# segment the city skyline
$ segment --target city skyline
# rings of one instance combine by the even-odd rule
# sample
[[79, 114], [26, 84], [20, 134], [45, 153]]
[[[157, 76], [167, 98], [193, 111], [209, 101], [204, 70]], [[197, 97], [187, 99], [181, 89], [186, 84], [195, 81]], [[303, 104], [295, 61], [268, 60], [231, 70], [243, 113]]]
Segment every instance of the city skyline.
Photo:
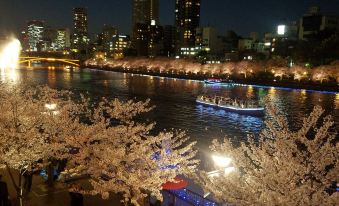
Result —
[[[85, 1], [78, 0], [70, 2], [63, 0], [51, 3], [38, 0], [34, 2], [28, 2], [21, 0], [5, 0], [0, 3], [1, 12], [0, 13], [0, 31], [8, 33], [17, 32], [23, 29], [29, 20], [40, 20], [45, 21], [47, 25], [57, 28], [61, 28], [65, 27], [72, 28], [72, 9], [75, 7], [87, 7], [89, 18], [89, 31], [91, 35], [100, 32], [104, 24], [110, 24], [117, 27], [120, 33], [131, 34], [132, 14], [132, 1], [119, 1], [107, 2], [102, 0], [96, 1], [85, 0]], [[318, 0], [306, 1], [277, 1], [271, 2], [264, 0], [260, 2], [232, 1], [213, 0], [208, 3], [202, 1], [201, 12], [201, 26], [215, 26], [221, 34], [228, 30], [233, 30], [241, 35], [245, 36], [252, 31], [256, 31], [261, 34], [274, 30], [276, 25], [284, 21], [294, 21], [299, 19], [308, 9], [311, 5], [318, 5], [324, 13], [336, 13], [339, 3], [334, 0], [323, 2]], [[160, 1], [160, 25], [174, 25], [174, 18], [175, 0]], [[252, 15], [255, 18], [247, 18]], [[19, 13], [24, 15], [15, 15]]]

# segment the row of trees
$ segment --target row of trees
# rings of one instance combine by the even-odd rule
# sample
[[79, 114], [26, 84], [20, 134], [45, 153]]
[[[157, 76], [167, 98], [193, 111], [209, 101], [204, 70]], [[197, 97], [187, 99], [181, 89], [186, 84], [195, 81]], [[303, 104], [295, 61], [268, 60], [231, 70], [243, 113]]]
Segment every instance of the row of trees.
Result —
[[[150, 133], [155, 124], [135, 122], [133, 118], [150, 110], [149, 102], [122, 102], [116, 99], [112, 100], [102, 99], [99, 103], [91, 104], [89, 99], [82, 96], [78, 102], [71, 100], [72, 93], [65, 91], [58, 91], [45, 87], [32, 88], [26, 87], [10, 87], [2, 85], [0, 91], [0, 107], [2, 112], [0, 118], [0, 164], [10, 172], [13, 183], [21, 200], [22, 194], [21, 176], [24, 172], [38, 170], [48, 167], [54, 160], [67, 160], [65, 172], [70, 171], [89, 177], [92, 189], [80, 192], [88, 194], [100, 194], [104, 198], [108, 198], [110, 193], [119, 193], [124, 195], [126, 201], [130, 201], [136, 205], [147, 195], [152, 195], [161, 198], [160, 190], [164, 183], [172, 180], [179, 174], [185, 175], [195, 171], [199, 161], [193, 159], [197, 151], [193, 149], [194, 142], [186, 144], [188, 137], [182, 132], [164, 132], [154, 135]], [[14, 180], [10, 169], [20, 171], [19, 182]]]
[[[143, 114], [153, 109], [148, 102], [122, 102], [116, 99], [112, 100], [103, 99], [96, 103], [81, 95], [80, 97], [67, 91], [58, 91], [45, 87], [36, 87], [0, 85], [0, 94], [0, 165], [9, 172], [20, 199], [22, 195], [21, 176], [24, 172], [38, 170], [46, 167], [56, 160], [68, 160], [64, 173], [71, 171], [87, 177], [92, 186], [89, 190], [79, 192], [93, 195], [100, 194], [104, 199], [113, 193], [123, 194], [124, 201], [139, 205], [146, 196], [151, 195], [161, 199], [162, 185], [180, 174], [196, 180], [205, 189], [213, 193], [220, 201], [240, 205], [334, 205], [338, 198], [338, 193], [331, 191], [331, 185], [338, 181], [338, 146], [335, 133], [330, 131], [333, 124], [331, 117], [325, 117], [323, 123], [319, 122], [324, 112], [321, 108], [316, 108], [304, 122], [300, 130], [296, 131], [289, 130], [286, 119], [271, 107], [267, 108], [272, 117], [266, 122], [266, 126], [259, 139], [251, 137], [239, 147], [232, 144], [232, 139], [227, 139], [223, 142], [214, 141], [211, 147], [212, 151], [220, 155], [230, 157], [235, 171], [227, 175], [212, 178], [207, 172], [197, 170], [200, 161], [196, 159], [195, 142], [188, 142], [189, 138], [183, 132], [162, 132], [155, 134], [151, 132], [154, 127], [153, 123], [137, 122], [136, 118], [143, 119]], [[12, 170], [19, 171], [19, 181], [15, 181]]]
[[180, 60], [164, 59], [166, 58], [154, 59], [130, 58], [119, 60], [98, 59], [94, 58], [86, 61], [86, 64], [90, 66], [101, 66], [111, 68], [121, 68], [133, 71], [154, 72], [158, 73], [179, 74], [186, 75], [193, 74], [215, 76], [230, 76], [233, 78], [245, 78], [262, 79], [267, 81], [275, 79], [282, 80], [284, 79], [302, 81], [300, 80], [311, 81], [321, 83], [330, 81], [339, 83], [339, 63], [336, 61], [329, 65], [323, 65], [311, 69], [304, 65], [294, 65], [289, 68], [287, 60], [280, 58], [275, 58], [265, 62], [248, 61], [230, 62], [219, 64], [207, 64], [203, 65], [197, 62], [182, 59]]

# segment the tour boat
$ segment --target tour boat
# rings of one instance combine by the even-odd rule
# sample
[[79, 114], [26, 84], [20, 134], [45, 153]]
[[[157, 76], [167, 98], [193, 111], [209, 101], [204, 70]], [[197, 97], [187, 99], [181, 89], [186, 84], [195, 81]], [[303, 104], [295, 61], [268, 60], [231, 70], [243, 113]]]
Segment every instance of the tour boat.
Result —
[[263, 116], [264, 114], [264, 107], [259, 106], [252, 103], [243, 102], [235, 100], [228, 98], [216, 96], [212, 97], [204, 96], [199, 96], [196, 101], [197, 103], [214, 107], [224, 109], [224, 110], [244, 115], [257, 116]]
[[210, 78], [204, 81], [206, 84], [218, 84], [222, 83], [222, 79]]
[[205, 84], [216, 84], [231, 83], [235, 83], [231, 80], [222, 79], [214, 78], [210, 78], [206, 80], [204, 80]]

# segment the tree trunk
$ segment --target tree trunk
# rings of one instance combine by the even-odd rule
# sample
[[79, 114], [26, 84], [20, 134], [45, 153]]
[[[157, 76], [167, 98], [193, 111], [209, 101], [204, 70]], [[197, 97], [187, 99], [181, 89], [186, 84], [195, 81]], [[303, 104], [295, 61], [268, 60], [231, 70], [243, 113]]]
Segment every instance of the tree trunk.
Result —
[[20, 206], [23, 206], [23, 187], [22, 180], [22, 176], [21, 172], [19, 172], [18, 185], [17, 195], [19, 203]]
[[22, 206], [23, 206], [23, 190], [22, 179], [22, 175], [20, 171], [19, 170], [18, 176], [19, 174], [18, 179], [18, 186], [16, 183], [13, 175], [10, 169], [6, 163], [6, 168], [11, 180], [17, 194], [17, 198], [19, 202], [19, 205]]
[[52, 161], [47, 167], [47, 175], [48, 177], [47, 182], [48, 186], [52, 187], [54, 182], [54, 178], [53, 169]]

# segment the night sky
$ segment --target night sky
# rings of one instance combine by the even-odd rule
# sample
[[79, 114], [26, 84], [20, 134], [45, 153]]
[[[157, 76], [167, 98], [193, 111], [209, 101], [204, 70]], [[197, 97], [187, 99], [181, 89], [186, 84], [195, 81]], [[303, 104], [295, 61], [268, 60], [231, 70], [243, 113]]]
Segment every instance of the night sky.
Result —
[[[104, 24], [110, 24], [118, 27], [121, 33], [130, 33], [131, 25], [132, 0], [0, 0], [0, 32], [16, 32], [23, 29], [27, 21], [32, 19], [43, 20], [50, 26], [55, 28], [72, 27], [72, 7], [87, 7], [89, 11], [89, 25], [90, 33], [98, 33]], [[261, 33], [273, 31], [276, 25], [284, 21], [297, 20], [313, 5], [319, 5], [324, 13], [339, 14], [339, 0], [202, 0], [201, 17], [201, 25], [206, 26], [216, 26], [221, 34], [228, 30], [233, 30], [245, 37], [250, 31], [256, 31]], [[175, 0], [160, 0], [161, 25], [174, 24], [174, 8]]]

